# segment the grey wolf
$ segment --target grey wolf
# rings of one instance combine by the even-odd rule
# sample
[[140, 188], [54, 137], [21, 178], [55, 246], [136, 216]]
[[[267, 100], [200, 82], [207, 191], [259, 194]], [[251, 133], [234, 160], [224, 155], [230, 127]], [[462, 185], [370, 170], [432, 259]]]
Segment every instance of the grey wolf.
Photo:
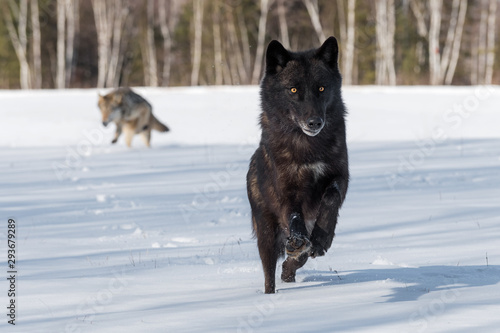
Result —
[[158, 120], [152, 113], [152, 106], [142, 97], [134, 92], [130, 88], [120, 87], [103, 96], [99, 95], [98, 105], [102, 114], [102, 122], [105, 127], [111, 122], [116, 123], [116, 131], [112, 143], [116, 143], [123, 130], [125, 134], [125, 140], [128, 147], [131, 147], [132, 139], [135, 134], [141, 134], [146, 145], [150, 148], [151, 132], [153, 129], [160, 132], [168, 132], [169, 128]]
[[322, 256], [330, 247], [334, 237], [338, 214], [346, 196], [349, 178], [345, 123], [346, 110], [341, 95], [341, 76], [338, 66], [338, 45], [335, 37], [329, 37], [320, 48], [301, 52], [289, 52], [277, 41], [273, 41], [267, 46], [265, 72], [260, 86], [261, 108], [260, 124], [262, 132], [260, 144], [251, 159], [247, 179], [247, 191], [252, 213], [252, 225], [264, 271], [265, 283], [265, 293], [275, 293], [275, 274], [278, 259], [286, 253], [287, 257], [282, 266], [281, 279], [286, 282], [294, 282], [297, 269], [303, 266], [310, 257]]

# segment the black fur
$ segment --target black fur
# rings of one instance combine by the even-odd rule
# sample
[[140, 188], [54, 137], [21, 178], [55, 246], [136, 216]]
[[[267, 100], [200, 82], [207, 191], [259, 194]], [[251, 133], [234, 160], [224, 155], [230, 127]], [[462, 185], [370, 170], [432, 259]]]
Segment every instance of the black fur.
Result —
[[338, 67], [338, 46], [335, 38], [330, 36], [320, 48], [302, 52], [288, 52], [278, 41], [272, 41], [267, 48], [265, 74], [261, 84], [261, 122], [262, 133], [260, 145], [251, 160], [247, 178], [248, 195], [252, 210], [252, 220], [265, 275], [265, 293], [275, 293], [275, 271], [278, 258], [286, 252], [288, 256], [283, 264], [282, 281], [294, 282], [296, 270], [304, 265], [309, 257], [321, 256], [330, 248], [334, 235], [338, 213], [346, 195], [349, 176], [344, 117], [346, 113], [341, 96], [341, 77]]

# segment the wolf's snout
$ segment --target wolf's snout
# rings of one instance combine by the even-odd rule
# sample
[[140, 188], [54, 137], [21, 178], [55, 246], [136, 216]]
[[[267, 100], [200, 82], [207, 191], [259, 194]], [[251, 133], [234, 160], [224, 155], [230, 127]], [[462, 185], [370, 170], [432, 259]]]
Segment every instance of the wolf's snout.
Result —
[[323, 124], [323, 119], [319, 117], [312, 117], [308, 119], [307, 122], [308, 129], [315, 132], [320, 130], [322, 128]]
[[108, 122], [104, 121], [102, 123], [104, 127], [105, 125], [105, 128], [108, 124]]

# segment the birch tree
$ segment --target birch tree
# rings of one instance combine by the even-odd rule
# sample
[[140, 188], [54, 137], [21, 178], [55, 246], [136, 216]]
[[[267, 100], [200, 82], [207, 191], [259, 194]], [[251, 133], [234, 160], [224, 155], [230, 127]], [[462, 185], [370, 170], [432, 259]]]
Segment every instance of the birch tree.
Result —
[[252, 69], [251, 54], [251, 47], [250, 42], [248, 36], [248, 30], [246, 24], [242, 6], [238, 6], [236, 9], [236, 16], [240, 33], [241, 48], [242, 50], [243, 62], [245, 70], [248, 74], [247, 75], [248, 78], [246, 84], [250, 84], [250, 74]]
[[319, 10], [318, 0], [303, 0], [303, 1], [311, 20], [311, 22], [318, 38], [320, 43], [323, 43], [326, 39], [320, 19]]
[[199, 75], [201, 63], [202, 42], [203, 22], [203, 11], [204, 9], [203, 0], [193, 0], [194, 24], [194, 35], [192, 57], [192, 62], [191, 85], [199, 85]]
[[[20, 65], [20, 84], [22, 89], [31, 89], [32, 87], [31, 67], [28, 61], [27, 48], [28, 41], [27, 34], [27, 26], [28, 4], [28, 0], [21, 0], [18, 6], [14, 0], [8, 0], [7, 2], [3, 2], [3, 7], [4, 17], [9, 36], [13, 46]], [[17, 30], [14, 24], [14, 21], [17, 21]]]
[[269, 0], [260, 0], [260, 15], [258, 29], [258, 34], [256, 54], [255, 57], [253, 71], [252, 75], [251, 84], [258, 84], [259, 79], [261, 74], [263, 57], [264, 53], [266, 28], [267, 24], [267, 19], [269, 8]]
[[66, 59], [65, 54], [65, 47], [66, 25], [66, 0], [57, 0], [57, 59], [56, 82], [56, 88], [61, 89], [65, 88], [65, 84], [66, 72], [65, 74], [66, 67], [65, 63]]
[[394, 0], [377, 0], [375, 4], [376, 14], [376, 33], [377, 43], [376, 66], [376, 84], [381, 85], [396, 85], [396, 78], [394, 60], [394, 48], [395, 22], [395, 11]]
[[288, 31], [288, 27], [286, 18], [286, 14], [285, 1], [283, 0], [278, 0], [278, 6], [277, 8], [279, 21], [280, 31], [281, 41], [283, 45], [286, 49], [290, 49], [290, 44]]
[[98, 43], [98, 78], [97, 86], [101, 88], [108, 86], [118, 86], [119, 84], [121, 71], [123, 66], [123, 58], [127, 44], [126, 32], [129, 30], [132, 20], [130, 13], [130, 4], [128, 0], [92, 0]]
[[222, 65], [223, 61], [222, 50], [221, 29], [220, 18], [220, 12], [219, 3], [217, 0], [213, 7], [212, 16], [212, 30], [214, 42], [214, 59], [215, 81], [215, 85], [223, 85], [223, 78]]
[[78, 0], [57, 0], [57, 58], [56, 81], [56, 88], [61, 89], [68, 87], [70, 83], [74, 52], [75, 39], [79, 14]]
[[493, 69], [495, 54], [495, 44], [497, 0], [483, 0], [479, 3], [480, 11], [479, 27], [477, 36], [478, 37], [472, 40], [472, 50], [473, 50], [471, 62], [471, 84], [491, 84], [493, 75]]
[[337, 0], [337, 6], [339, 21], [341, 60], [343, 84], [348, 85], [353, 84], [354, 50], [355, 34], [355, 14], [356, 0], [347, 0], [347, 22], [345, 18], [344, 0]]
[[38, 89], [42, 88], [42, 72], [41, 49], [41, 39], [40, 24], [39, 11], [38, 0], [30, 0], [31, 19], [32, 35], [32, 49], [33, 57], [32, 80], [32, 84], [33, 88]]
[[145, 82], [147, 86], [157, 87], [158, 85], [157, 65], [156, 50], [154, 36], [154, 1], [150, 0], [146, 0], [147, 13], [146, 28], [146, 42], [144, 67], [145, 75]]
[[430, 45], [428, 51], [429, 57], [430, 83], [433, 85], [444, 84], [451, 84], [458, 60], [459, 55], [463, 29], [467, 8], [467, 0], [453, 0], [449, 26], [444, 46], [441, 52], [440, 41], [440, 35], [442, 19], [441, 15], [443, 8], [443, 4], [442, 0], [429, 0], [428, 5], [430, 20], [428, 28], [425, 21], [424, 6], [416, 0], [411, 0], [410, 4], [418, 23], [418, 30], [420, 35], [424, 34]]
[[249, 76], [245, 63], [242, 50], [239, 42], [241, 38], [239, 38], [234, 21], [237, 17], [235, 14], [235, 9], [232, 10], [228, 11], [227, 19], [226, 20], [227, 24], [226, 25], [227, 41], [230, 47], [231, 52], [229, 52], [227, 56], [228, 56], [232, 71], [233, 81], [238, 84], [249, 84]]
[[[163, 40], [163, 61], [162, 82], [162, 86], [169, 86], [170, 80], [171, 57], [172, 41], [169, 24], [170, 4], [170, 0], [159, 0], [159, 7], [158, 11], [160, 28]], [[167, 9], [169, 10], [167, 15]]]
[[496, 27], [497, 5], [497, 0], [489, 0], [488, 30], [487, 42], [486, 59], [486, 64], [485, 79], [484, 83], [489, 85], [492, 84], [493, 73], [493, 69], [495, 57], [495, 41]]

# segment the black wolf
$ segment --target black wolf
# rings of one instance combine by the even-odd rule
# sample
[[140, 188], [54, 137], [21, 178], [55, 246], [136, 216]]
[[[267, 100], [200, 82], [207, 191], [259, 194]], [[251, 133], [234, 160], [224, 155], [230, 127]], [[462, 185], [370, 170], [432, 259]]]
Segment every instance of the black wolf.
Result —
[[296, 270], [304, 265], [309, 257], [322, 256], [330, 248], [334, 235], [339, 210], [347, 192], [349, 176], [344, 117], [346, 113], [341, 96], [341, 77], [338, 67], [338, 46], [335, 37], [329, 37], [320, 48], [302, 52], [289, 52], [277, 41], [272, 41], [267, 47], [265, 73], [261, 83], [261, 103], [262, 111], [260, 121], [262, 132], [260, 145], [252, 157], [247, 177], [247, 190], [252, 212], [252, 221], [265, 276], [265, 293], [275, 293], [275, 273], [278, 258], [286, 252], [288, 256], [284, 262], [281, 278], [286, 282], [294, 282]]

